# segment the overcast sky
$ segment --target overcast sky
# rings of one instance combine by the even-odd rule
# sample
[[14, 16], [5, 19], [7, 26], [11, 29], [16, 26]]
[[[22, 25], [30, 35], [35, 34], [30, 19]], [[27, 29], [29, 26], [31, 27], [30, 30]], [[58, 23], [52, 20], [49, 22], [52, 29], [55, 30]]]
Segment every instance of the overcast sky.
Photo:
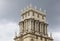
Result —
[[48, 27], [48, 31], [53, 33], [53, 35], [54, 41], [60, 41], [60, 31], [59, 33], [60, 29], [59, 31], [60, 27], [60, 0], [0, 0], [0, 41], [15, 41], [13, 40], [14, 36], [14, 33], [17, 32], [19, 27], [18, 28], [18, 23], [20, 20], [21, 15], [20, 17], [21, 11], [20, 13], [21, 9], [28, 7], [26, 6], [29, 6], [29, 4], [32, 4], [34, 8], [36, 5], [38, 9], [41, 8], [42, 8], [42, 9], [47, 11], [47, 19], [49, 26]]

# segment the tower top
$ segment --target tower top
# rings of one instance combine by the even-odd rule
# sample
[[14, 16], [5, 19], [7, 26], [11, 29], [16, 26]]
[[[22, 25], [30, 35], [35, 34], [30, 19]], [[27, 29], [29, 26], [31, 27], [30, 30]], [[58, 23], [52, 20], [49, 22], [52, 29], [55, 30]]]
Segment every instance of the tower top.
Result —
[[21, 12], [23, 14], [31, 10], [37, 12], [41, 14], [46, 15], [46, 10], [42, 10], [41, 8], [39, 9], [36, 7], [38, 6], [32, 7], [32, 5], [31, 3], [29, 6], [28, 5], [26, 9], [25, 7], [22, 11], [21, 9]]
[[[39, 10], [35, 5], [34, 9], [30, 3], [29, 7], [28, 5], [27, 8], [22, 9], [24, 10], [20, 10], [22, 11], [20, 23], [19, 21], [19, 32], [18, 37], [16, 31], [15, 33], [15, 37], [16, 35], [17, 37], [14, 38], [15, 41], [38, 41], [36, 40], [40, 41], [42, 40], [43, 41], [53, 41], [52, 36], [52, 35], [51, 33], [49, 38], [48, 33], [48, 26], [47, 28], [48, 24], [46, 20], [46, 10], [42, 10], [41, 7]], [[40, 38], [41, 38], [41, 39], [40, 40]]]

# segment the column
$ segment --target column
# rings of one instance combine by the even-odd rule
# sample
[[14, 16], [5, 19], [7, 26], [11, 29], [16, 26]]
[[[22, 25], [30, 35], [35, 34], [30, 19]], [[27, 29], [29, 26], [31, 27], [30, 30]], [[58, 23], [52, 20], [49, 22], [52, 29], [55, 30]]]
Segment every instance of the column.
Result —
[[36, 24], [36, 20], [35, 22], [35, 31], [36, 33], [37, 29], [36, 26], [37, 28]]
[[24, 34], [26, 31], [26, 21], [24, 21]]
[[22, 29], [23, 27], [22, 31], [24, 32], [24, 21], [22, 24]]
[[47, 24], [45, 24], [45, 34], [47, 34]]
[[40, 30], [39, 27], [39, 21], [37, 21], [37, 30], [38, 34]]
[[31, 33], [31, 19], [29, 19], [28, 24], [29, 27], [28, 28], [29, 33]]
[[45, 25], [45, 36], [46, 34], [46, 23]]
[[35, 32], [39, 33], [39, 22], [37, 21], [35, 21]]
[[29, 23], [27, 19], [27, 31], [28, 33], [28, 29], [29, 25], [28, 23]]
[[40, 24], [40, 34], [42, 32], [41, 23]]
[[30, 30], [30, 22], [29, 19], [27, 23], [28, 29], [28, 34]]
[[35, 32], [35, 19], [34, 21], [34, 34]]
[[43, 32], [45, 36], [45, 24], [43, 24]]
[[46, 35], [47, 33], [48, 28], [47, 27], [47, 23], [46, 26]]
[[26, 33], [28, 29], [27, 25], [28, 27], [27, 23], [27, 19], [25, 22], [26, 22], [25, 26], [26, 25], [25, 29], [26, 27]]
[[41, 31], [43, 35], [43, 24], [41, 24]]
[[23, 23], [23, 34], [24, 32], [24, 21]]
[[20, 33], [22, 34], [24, 30], [23, 23], [24, 22], [20, 22]]
[[31, 21], [31, 27], [33, 33], [34, 31], [34, 20]]

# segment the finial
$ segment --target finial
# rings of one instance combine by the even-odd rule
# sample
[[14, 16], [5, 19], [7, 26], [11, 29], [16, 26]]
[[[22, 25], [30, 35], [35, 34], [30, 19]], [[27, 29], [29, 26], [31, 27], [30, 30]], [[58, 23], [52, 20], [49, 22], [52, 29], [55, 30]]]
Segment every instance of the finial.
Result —
[[31, 8], [32, 7], [31, 3], [29, 7]]
[[37, 9], [36, 5], [35, 8], [36, 9]]
[[27, 8], [24, 8], [24, 12], [26, 9]]
[[41, 7], [40, 10], [41, 12]]
[[27, 5], [27, 10], [29, 8]]
[[21, 11], [22, 12], [23, 12], [22, 8]]
[[46, 10], [44, 10], [44, 13], [46, 13]]
[[50, 38], [52, 38], [52, 33], [50, 33]]
[[17, 33], [15, 31], [15, 37], [17, 37]]

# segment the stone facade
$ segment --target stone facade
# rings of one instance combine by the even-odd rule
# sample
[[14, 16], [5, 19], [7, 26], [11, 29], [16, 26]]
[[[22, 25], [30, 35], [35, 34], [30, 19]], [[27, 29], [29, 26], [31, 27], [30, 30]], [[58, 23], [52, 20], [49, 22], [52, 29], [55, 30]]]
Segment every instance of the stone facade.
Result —
[[19, 27], [20, 31], [19, 29], [20, 33], [19, 31], [19, 36], [15, 36], [14, 40], [17, 41], [53, 41], [52, 34], [51, 34], [49, 38], [48, 33], [48, 27], [47, 29], [48, 24], [46, 20], [46, 11], [42, 12], [41, 7], [40, 10], [36, 9], [36, 7], [34, 8], [32, 8], [31, 4], [28, 8], [23, 10], [21, 16], [21, 21], [19, 23]]

